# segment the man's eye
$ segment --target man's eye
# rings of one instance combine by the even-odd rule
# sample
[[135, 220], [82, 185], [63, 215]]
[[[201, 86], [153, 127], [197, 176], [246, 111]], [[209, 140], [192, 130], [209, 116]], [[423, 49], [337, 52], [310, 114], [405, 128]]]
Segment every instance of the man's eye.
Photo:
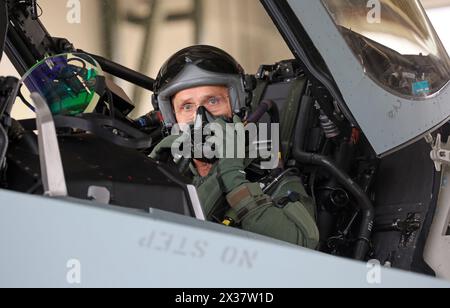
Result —
[[186, 104], [184, 105], [180, 108], [184, 111], [192, 111], [194, 109], [193, 104]]
[[209, 99], [208, 102], [211, 105], [216, 105], [220, 104], [220, 98], [216, 97], [213, 97]]

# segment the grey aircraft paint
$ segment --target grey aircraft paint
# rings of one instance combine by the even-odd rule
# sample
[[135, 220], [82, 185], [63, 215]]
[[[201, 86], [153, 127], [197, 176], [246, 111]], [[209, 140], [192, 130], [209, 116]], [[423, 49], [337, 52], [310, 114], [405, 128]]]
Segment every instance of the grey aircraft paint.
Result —
[[[378, 155], [383, 156], [415, 141], [434, 129], [438, 128], [450, 118], [450, 88], [447, 84], [439, 93], [424, 100], [413, 100], [397, 96], [385, 90], [365, 74], [363, 67], [350, 49], [321, 1], [299, 0], [288, 0], [288, 2], [324, 59], [336, 82], [351, 112], [369, 140], [372, 146]], [[307, 10], [303, 9], [307, 6]]]
[[290, 245], [238, 230], [158, 211], [152, 211], [148, 214], [120, 209], [72, 199], [53, 199], [9, 192], [0, 190], [0, 243], [2, 250], [0, 257], [0, 287], [190, 287], [194, 288], [209, 287], [263, 288], [272, 287], [450, 287], [448, 283], [435, 279], [390, 269], [382, 269], [378, 278], [372, 279], [372, 268], [366, 264], [338, 258]]

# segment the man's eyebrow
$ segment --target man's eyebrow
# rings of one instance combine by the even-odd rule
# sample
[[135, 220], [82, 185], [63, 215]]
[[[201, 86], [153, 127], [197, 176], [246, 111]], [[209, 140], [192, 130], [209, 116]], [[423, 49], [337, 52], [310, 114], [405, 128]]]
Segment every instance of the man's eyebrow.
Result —
[[192, 96], [188, 96], [186, 97], [179, 97], [177, 100], [178, 103], [186, 103], [194, 99], [193, 98]]
[[203, 100], [207, 98], [211, 98], [219, 96], [219, 97], [223, 96], [227, 96], [222, 93], [214, 93], [210, 92], [212, 93], [206, 94], [201, 96], [202, 101]]
[[[225, 96], [225, 97], [229, 94], [227, 93], [220, 93], [214, 92], [210, 92], [208, 93], [203, 95], [199, 97], [202, 101], [208, 98], [210, 98], [220, 96]], [[194, 100], [194, 98], [193, 96], [189, 96], [183, 97], [184, 96], [179, 96], [177, 99], [177, 103], [183, 104], [181, 103], [187, 103]]]

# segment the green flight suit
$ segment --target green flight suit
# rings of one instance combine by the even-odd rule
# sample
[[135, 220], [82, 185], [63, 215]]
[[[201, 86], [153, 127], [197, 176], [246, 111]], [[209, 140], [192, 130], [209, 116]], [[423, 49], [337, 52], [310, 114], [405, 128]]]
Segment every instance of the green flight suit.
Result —
[[[264, 194], [259, 183], [251, 183], [245, 179], [245, 175], [230, 159], [223, 159], [214, 165], [208, 176], [202, 178], [191, 165], [191, 170], [193, 174], [193, 183], [197, 188], [199, 197], [205, 213], [207, 220], [232, 225], [247, 231], [263, 235], [283, 241], [309, 248], [316, 249], [319, 242], [319, 234], [314, 217], [314, 203], [307, 194], [299, 177], [287, 177], [276, 186], [270, 196]], [[156, 147], [150, 157], [154, 159], [158, 159], [158, 154], [163, 148], [169, 149], [177, 137], [169, 136]], [[296, 192], [297, 200], [291, 200], [288, 196]]]

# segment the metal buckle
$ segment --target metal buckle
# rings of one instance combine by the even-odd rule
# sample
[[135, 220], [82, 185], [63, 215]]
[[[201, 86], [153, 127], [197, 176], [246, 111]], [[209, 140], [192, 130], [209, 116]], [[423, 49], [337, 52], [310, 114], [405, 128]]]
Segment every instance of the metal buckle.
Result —
[[441, 173], [442, 167], [443, 165], [450, 166], [450, 145], [447, 141], [447, 143], [442, 143], [442, 135], [438, 134], [435, 141], [431, 135], [428, 135], [426, 139], [428, 143], [432, 144], [432, 149], [433, 149], [430, 154], [431, 159], [434, 161], [436, 170]]

